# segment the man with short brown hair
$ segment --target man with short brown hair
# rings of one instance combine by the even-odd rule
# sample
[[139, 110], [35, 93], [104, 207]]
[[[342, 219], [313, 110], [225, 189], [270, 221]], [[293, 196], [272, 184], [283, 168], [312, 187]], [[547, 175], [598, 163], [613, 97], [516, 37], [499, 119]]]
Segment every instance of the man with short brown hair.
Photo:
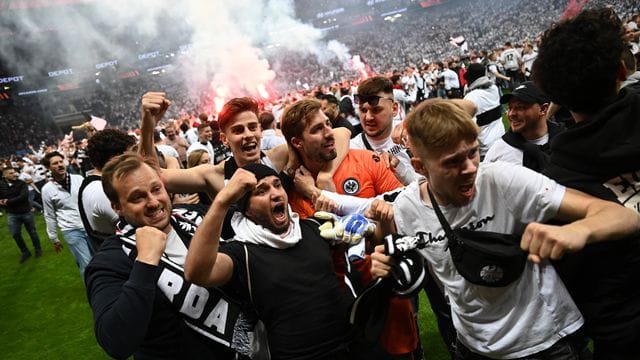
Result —
[[182, 271], [189, 241], [195, 230], [195, 224], [172, 212], [172, 205], [155, 163], [130, 151], [111, 159], [102, 170], [103, 189], [114, 209], [123, 220], [118, 223], [116, 234], [105, 241], [86, 269], [87, 294], [94, 316], [96, 340], [110, 356], [117, 358], [168, 359], [233, 359], [235, 355], [229, 348], [240, 309], [217, 290], [201, 288], [187, 282]]
[[202, 122], [198, 127], [198, 141], [191, 144], [187, 150], [186, 155], [188, 156], [193, 151], [198, 149], [202, 149], [206, 150], [209, 154], [209, 160], [211, 164], [214, 164], [215, 155], [213, 147], [211, 140], [212, 140], [213, 132], [211, 126], [208, 122]]
[[34, 249], [36, 257], [40, 257], [42, 252], [40, 240], [35, 227], [35, 218], [28, 197], [28, 185], [23, 181], [18, 179], [18, 175], [15, 169], [9, 167], [2, 169], [3, 180], [0, 180], [0, 205], [5, 207], [7, 214], [7, 224], [11, 234], [22, 254], [19, 262], [22, 263], [31, 257], [31, 253], [25, 244], [21, 231], [23, 223], [31, 239]]
[[82, 176], [68, 173], [63, 155], [57, 152], [50, 152], [43, 159], [41, 163], [51, 171], [52, 179], [42, 187], [42, 198], [48, 237], [53, 244], [56, 252], [61, 252], [62, 244], [58, 238], [58, 226], [79, 268], [81, 276], [84, 277], [84, 271], [91, 258], [91, 254], [89, 246], [89, 240], [80, 217], [78, 202], [79, 189], [83, 180]]

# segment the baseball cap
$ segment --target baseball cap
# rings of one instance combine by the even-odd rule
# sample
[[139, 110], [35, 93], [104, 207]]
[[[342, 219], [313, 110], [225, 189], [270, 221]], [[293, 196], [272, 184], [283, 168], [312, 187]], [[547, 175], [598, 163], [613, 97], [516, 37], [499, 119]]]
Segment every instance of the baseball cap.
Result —
[[511, 93], [503, 95], [500, 100], [500, 104], [506, 104], [514, 97], [528, 103], [535, 103], [542, 104], [547, 103], [550, 101], [548, 97], [537, 88], [532, 81], [527, 81], [522, 83], [514, 89]]

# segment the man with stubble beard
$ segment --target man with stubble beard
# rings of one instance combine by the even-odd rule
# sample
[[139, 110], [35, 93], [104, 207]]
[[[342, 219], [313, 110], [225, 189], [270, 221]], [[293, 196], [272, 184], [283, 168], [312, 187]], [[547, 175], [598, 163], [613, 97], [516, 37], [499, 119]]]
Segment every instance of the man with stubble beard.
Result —
[[[237, 170], [216, 198], [193, 238], [185, 267], [185, 273], [190, 281], [206, 286], [222, 286], [228, 294], [237, 298], [266, 325], [271, 359], [354, 359], [346, 352], [346, 302], [339, 284], [335, 276], [328, 242], [321, 238], [317, 222], [310, 220], [301, 220], [298, 214], [290, 211], [286, 192], [277, 173], [273, 169], [261, 164], [251, 163]], [[219, 244], [225, 215], [236, 202], [239, 210], [233, 213], [232, 223], [236, 233], [233, 241]]]
[[[256, 100], [247, 97], [229, 99], [218, 115], [218, 121], [221, 131], [220, 137], [222, 142], [231, 149], [232, 155], [224, 161], [214, 166], [200, 166], [185, 170], [181, 169], [166, 169], [162, 171], [163, 180], [169, 191], [178, 193], [183, 192], [207, 191], [212, 199], [224, 187], [225, 183], [237, 169], [251, 163], [261, 163], [274, 169], [278, 172], [283, 171], [293, 174], [293, 168], [297, 167], [295, 158], [290, 156], [288, 147], [283, 144], [267, 151], [261, 151], [260, 147], [262, 136], [258, 115], [258, 104]], [[162, 92], [147, 92], [142, 99], [142, 126], [141, 147], [145, 154], [155, 154], [153, 147], [153, 128], [162, 118], [171, 103]], [[332, 162], [327, 162], [321, 174], [326, 174], [318, 178], [318, 186], [322, 188], [329, 186], [331, 174], [335, 168]], [[348, 146], [349, 132], [342, 129], [335, 131], [339, 152], [344, 154]]]
[[187, 282], [184, 277], [183, 268], [190, 240], [195, 230], [195, 225], [178, 214], [172, 212], [171, 200], [163, 184], [157, 164], [134, 153], [128, 152], [111, 159], [102, 170], [102, 184], [114, 210], [122, 220], [117, 225], [116, 234], [106, 239], [86, 269], [87, 294], [94, 317], [96, 339], [102, 348], [113, 358], [160, 359], [233, 359], [236, 354], [228, 347], [240, 309], [214, 289], [205, 289]]
[[91, 258], [88, 238], [81, 219], [78, 206], [78, 199], [79, 189], [83, 180], [82, 176], [69, 173], [65, 164], [63, 155], [57, 152], [50, 152], [43, 158], [42, 163], [51, 171], [52, 177], [48, 183], [43, 186], [42, 191], [43, 205], [48, 237], [53, 244], [56, 252], [61, 252], [62, 244], [58, 238], [58, 226], [61, 232], [73, 255], [83, 278], [85, 269]]
[[[315, 180], [320, 170], [328, 163], [336, 159], [335, 136], [329, 120], [321, 110], [321, 104], [316, 99], [303, 99], [286, 108], [282, 118], [282, 130], [288, 144], [297, 154], [302, 164], [296, 171], [296, 177], [310, 176]], [[364, 198], [370, 198], [400, 188], [402, 185], [378, 155], [369, 150], [351, 149], [339, 163], [332, 179], [338, 193]], [[390, 300], [390, 309], [385, 320], [385, 327], [378, 339], [375, 349], [367, 349], [378, 356], [409, 356], [418, 346], [418, 339], [410, 300], [392, 296]], [[315, 211], [313, 202], [320, 195], [316, 188], [309, 198], [294, 190], [289, 191], [289, 202], [293, 210], [303, 218], [312, 217]], [[370, 259], [365, 253], [365, 242], [363, 241], [349, 250], [349, 261], [361, 274], [367, 273]], [[345, 258], [341, 251], [336, 251], [333, 255], [337, 277], [343, 280], [349, 268], [345, 263]], [[361, 281], [364, 285], [369, 279], [365, 277]]]

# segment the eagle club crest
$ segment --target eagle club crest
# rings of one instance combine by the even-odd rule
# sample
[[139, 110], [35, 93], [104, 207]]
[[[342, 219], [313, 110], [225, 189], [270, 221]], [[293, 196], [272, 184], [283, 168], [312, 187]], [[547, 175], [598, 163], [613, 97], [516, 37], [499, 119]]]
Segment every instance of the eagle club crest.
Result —
[[353, 178], [348, 178], [344, 182], [343, 181], [342, 188], [345, 194], [352, 195], [358, 193], [360, 189], [360, 185], [357, 179]]

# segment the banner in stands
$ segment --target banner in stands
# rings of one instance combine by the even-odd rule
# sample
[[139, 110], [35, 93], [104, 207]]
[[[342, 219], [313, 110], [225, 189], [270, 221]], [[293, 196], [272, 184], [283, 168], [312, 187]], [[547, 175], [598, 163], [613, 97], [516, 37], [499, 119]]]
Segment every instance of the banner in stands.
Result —
[[73, 75], [73, 69], [71, 68], [67, 68], [69, 69], [64, 69], [52, 71], [49, 71], [48, 74], [49, 77], [56, 77], [69, 75]]
[[96, 69], [99, 70], [107, 67], [116, 66], [118, 65], [118, 60], [110, 60], [112, 61], [108, 61], [97, 64], [95, 66]]
[[24, 77], [21, 75], [17, 76], [13, 76], [5, 77], [0, 78], [0, 84], [6, 84], [11, 83], [24, 81], [23, 80]]

